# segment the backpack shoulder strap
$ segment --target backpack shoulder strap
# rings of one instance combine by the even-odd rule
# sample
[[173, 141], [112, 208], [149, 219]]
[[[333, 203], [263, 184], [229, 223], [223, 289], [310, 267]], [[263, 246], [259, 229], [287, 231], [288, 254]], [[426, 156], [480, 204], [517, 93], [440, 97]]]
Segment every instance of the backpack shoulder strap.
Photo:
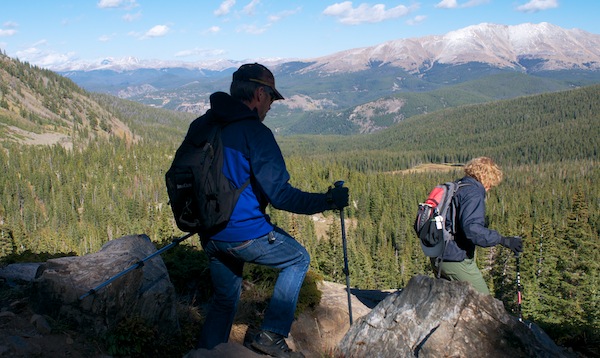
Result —
[[450, 225], [450, 232], [453, 236], [456, 232], [456, 224], [455, 224], [458, 212], [457, 205], [455, 198], [456, 195], [461, 188], [472, 185], [473, 184], [461, 182], [463, 181], [462, 180], [458, 180], [454, 183], [456, 183], [456, 189], [450, 202], [448, 210], [450, 211], [450, 216], [451, 220]]
[[[455, 191], [453, 195], [453, 198], [458, 193], [460, 189], [467, 186], [471, 186], [473, 184], [463, 182], [462, 180], [458, 180], [454, 183], [456, 183], [456, 186]], [[454, 198], [452, 201], [452, 205], [454, 205], [455, 207]]]
[[442, 185], [446, 187], [446, 192], [444, 196], [439, 204], [438, 209], [439, 214], [445, 217], [446, 212], [450, 209], [451, 205], [452, 199], [458, 190], [459, 186], [458, 182], [447, 182]]
[[[232, 121], [225, 121], [219, 120], [219, 118], [212, 113], [212, 109], [206, 112], [209, 114], [210, 112], [211, 117], [209, 118], [207, 123], [212, 127], [214, 128], [218, 128], [220, 132], [218, 132], [222, 137], [222, 130], [229, 125], [233, 123], [235, 123], [243, 120], [245, 119], [240, 119]], [[250, 177], [236, 190], [240, 193], [245, 190], [248, 185], [250, 184], [252, 176], [251, 172]]]
[[471, 185], [470, 183], [466, 183], [459, 179], [460, 180], [455, 181], [457, 184], [459, 189], [460, 188], [461, 188], [465, 186], [469, 186]]

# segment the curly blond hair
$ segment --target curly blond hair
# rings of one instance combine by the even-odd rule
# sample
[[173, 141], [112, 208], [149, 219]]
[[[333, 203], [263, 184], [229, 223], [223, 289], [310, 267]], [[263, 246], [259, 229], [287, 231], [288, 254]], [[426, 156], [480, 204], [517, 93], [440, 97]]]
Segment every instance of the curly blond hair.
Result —
[[500, 167], [489, 157], [479, 157], [471, 159], [465, 166], [464, 169], [465, 174], [472, 177], [481, 183], [487, 190], [500, 184], [503, 178], [503, 173]]

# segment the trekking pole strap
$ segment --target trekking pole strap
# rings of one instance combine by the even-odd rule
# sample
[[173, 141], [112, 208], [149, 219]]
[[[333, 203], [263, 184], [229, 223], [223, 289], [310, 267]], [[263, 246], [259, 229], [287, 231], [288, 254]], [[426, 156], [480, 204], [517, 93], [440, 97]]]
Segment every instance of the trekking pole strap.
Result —
[[441, 278], [441, 269], [442, 271], [441, 265], [443, 261], [443, 257], [441, 256], [436, 258], [435, 259], [435, 266], [437, 269], [436, 279], [437, 278]]

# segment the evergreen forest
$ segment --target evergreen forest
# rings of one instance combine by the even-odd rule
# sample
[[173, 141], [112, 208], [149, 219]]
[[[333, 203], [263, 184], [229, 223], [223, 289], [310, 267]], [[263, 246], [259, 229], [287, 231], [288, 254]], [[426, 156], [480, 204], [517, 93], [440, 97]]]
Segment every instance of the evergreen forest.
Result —
[[[344, 211], [351, 283], [354, 288], [379, 290], [402, 288], [414, 274], [433, 275], [412, 228], [417, 205], [424, 200], [433, 185], [462, 177], [462, 164], [474, 157], [486, 155], [497, 161], [504, 171], [504, 182], [489, 192], [486, 202], [488, 226], [504, 235], [520, 235], [524, 241], [524, 251], [520, 258], [520, 274], [523, 294], [522, 315], [545, 329], [558, 343], [600, 345], [600, 85], [565, 91], [447, 109], [409, 118], [385, 131], [367, 135], [345, 136], [310, 135], [278, 137], [294, 186], [306, 191], [325, 192], [332, 183], [342, 179], [350, 190], [351, 205]], [[163, 178], [193, 116], [154, 109], [105, 95], [86, 94], [113, 116], [121, 119], [140, 140], [135, 141], [114, 135], [95, 137], [72, 149], [61, 146], [29, 146], [4, 138], [0, 143], [0, 236], [0, 257], [27, 252], [83, 255], [97, 251], [105, 242], [125, 235], [145, 233], [158, 243], [184, 235], [174, 226]], [[331, 281], [345, 283], [339, 212], [330, 212], [312, 216], [296, 215], [268, 208], [271, 219], [298, 239], [311, 252], [311, 270]], [[500, 246], [477, 250], [477, 261], [494, 296], [502, 301], [509, 311], [516, 313], [516, 260], [511, 251]], [[201, 250], [195, 237], [183, 243]], [[0, 121], [6, 126], [7, 115], [0, 111]], [[0, 102], [7, 96], [5, 87]]]

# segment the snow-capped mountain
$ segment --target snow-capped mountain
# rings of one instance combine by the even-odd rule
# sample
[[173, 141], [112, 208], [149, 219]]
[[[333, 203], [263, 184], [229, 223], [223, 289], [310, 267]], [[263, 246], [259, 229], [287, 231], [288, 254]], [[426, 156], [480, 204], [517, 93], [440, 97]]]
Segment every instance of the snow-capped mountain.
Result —
[[150, 69], [181, 68], [191, 70], [199, 70], [220, 71], [224, 69], [238, 67], [242, 64], [251, 61], [256, 61], [272, 66], [290, 60], [288, 59], [262, 59], [239, 61], [221, 59], [209, 60], [198, 62], [175, 61], [159, 60], [154, 59], [150, 60], [143, 60], [133, 57], [115, 58], [109, 57], [90, 62], [88, 61], [79, 61], [66, 63], [62, 65], [52, 67], [51, 70], [61, 73], [65, 73], [73, 71], [85, 71], [106, 70], [118, 72], [131, 71], [142, 69]]
[[[454, 65], [475, 62], [488, 64], [495, 67], [531, 71], [567, 69], [600, 69], [600, 35], [577, 29], [566, 29], [547, 23], [534, 24], [528, 23], [512, 26], [486, 23], [482, 23], [440, 35], [415, 38], [393, 40], [370, 47], [346, 50], [317, 58], [296, 60], [279, 58], [269, 59], [250, 59], [239, 61], [221, 59], [208, 61], [194, 62], [151, 60], [142, 60], [130, 57], [120, 59], [110, 58], [102, 59], [92, 62], [74, 62], [52, 69], [58, 72], [108, 70], [119, 72], [146, 69], [181, 68], [192, 70], [220, 71], [238, 67], [241, 63], [258, 61], [272, 67], [292, 61], [313, 63], [303, 69], [304, 73], [314, 71], [332, 73], [360, 71], [371, 67], [375, 64], [398, 67], [412, 73], [427, 71], [434, 64]], [[535, 60], [534, 68], [528, 60]]]
[[[108, 93], [153, 106], [181, 111], [201, 113], [209, 107], [209, 95], [215, 91], [227, 91], [233, 71], [242, 63], [257, 61], [271, 68], [277, 78], [277, 85], [287, 99], [276, 104], [270, 114], [275, 123], [280, 118], [280, 133], [302, 133], [322, 127], [321, 122], [340, 123], [332, 133], [339, 133], [339, 128], [350, 128], [342, 117], [352, 122], [352, 130], [367, 132], [379, 129], [413, 115], [462, 104], [509, 98], [600, 83], [600, 35], [576, 29], [567, 30], [548, 23], [509, 26], [485, 23], [450, 32], [444, 35], [394, 40], [370, 47], [352, 49], [317, 58], [297, 59], [249, 59], [242, 61], [221, 60], [201, 63], [193, 63], [139, 60], [134, 58], [105, 59], [60, 72], [88, 91]], [[407, 97], [400, 98], [402, 93], [428, 93], [428, 98], [410, 106]], [[453, 91], [451, 96], [443, 92], [431, 93], [458, 84], [466, 84]], [[313, 88], [316, 77], [320, 77], [317, 90], [307, 92], [307, 88]]]
[[[314, 59], [315, 63], [303, 69], [303, 72], [317, 71], [336, 72], [353, 72], [371, 68], [373, 63], [398, 67], [413, 73], [425, 71], [435, 64], [457, 65], [472, 62], [478, 62], [501, 68], [512, 68], [525, 71], [569, 69], [600, 69], [600, 35], [590, 33], [577, 29], [568, 30], [548, 23], [533, 24], [529, 23], [511, 26], [483, 23], [458, 30], [439, 36], [430, 36], [418, 38], [393, 40], [372, 47], [353, 49]], [[524, 60], [537, 60], [534, 69], [528, 66]]]

